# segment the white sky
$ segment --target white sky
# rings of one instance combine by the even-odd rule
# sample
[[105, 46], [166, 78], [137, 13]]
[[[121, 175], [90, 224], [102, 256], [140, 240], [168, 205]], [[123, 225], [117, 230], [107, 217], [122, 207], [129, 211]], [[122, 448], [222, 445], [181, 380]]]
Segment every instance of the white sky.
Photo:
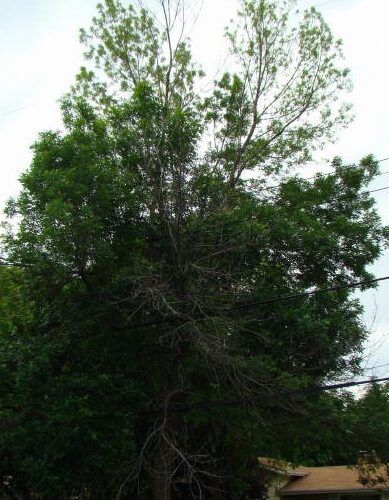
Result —
[[[1, 154], [0, 173], [0, 210], [8, 197], [18, 194], [18, 177], [28, 166], [31, 158], [30, 147], [40, 131], [61, 128], [61, 121], [56, 100], [68, 90], [79, 67], [83, 63], [81, 46], [78, 42], [79, 27], [88, 27], [95, 12], [96, 0], [15, 0], [8, 2], [3, 1], [0, 23], [0, 147]], [[389, 157], [389, 93], [387, 89], [389, 74], [389, 31], [387, 27], [389, 16], [389, 0], [298, 0], [299, 7], [304, 8], [313, 5], [319, 8], [337, 37], [343, 38], [347, 66], [351, 67], [354, 90], [351, 96], [356, 118], [347, 130], [340, 134], [338, 143], [324, 152], [326, 158], [337, 154], [348, 161], [356, 161], [371, 152], [379, 159]], [[222, 32], [224, 27], [233, 16], [235, 0], [204, 0], [204, 5], [196, 24], [192, 29], [193, 47], [196, 58], [202, 62], [211, 81], [224, 59]], [[377, 290], [363, 293], [363, 301], [366, 306], [365, 320], [368, 325], [374, 320], [371, 339], [368, 344], [366, 366], [388, 365], [365, 373], [380, 376], [389, 376], [389, 282], [382, 282]], [[389, 224], [389, 190], [376, 193], [377, 207], [385, 224]], [[389, 250], [373, 268], [377, 276], [389, 275]], [[371, 190], [389, 185], [389, 175], [381, 175], [371, 186]], [[382, 162], [382, 171], [389, 171], [389, 162]]]

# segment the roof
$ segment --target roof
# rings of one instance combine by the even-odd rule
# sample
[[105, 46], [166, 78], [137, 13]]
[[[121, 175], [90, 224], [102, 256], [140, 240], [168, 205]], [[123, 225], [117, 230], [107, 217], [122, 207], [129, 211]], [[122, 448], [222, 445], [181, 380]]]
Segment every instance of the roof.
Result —
[[269, 471], [274, 472], [278, 474], [286, 475], [288, 477], [299, 477], [306, 476], [308, 473], [300, 467], [294, 467], [291, 463], [284, 461], [276, 459], [272, 459], [267, 457], [258, 457], [258, 462], [259, 460], [260, 465]]
[[357, 471], [349, 466], [328, 466], [326, 467], [299, 467], [299, 471], [307, 473], [305, 476], [292, 479], [282, 488], [280, 492], [282, 496], [289, 495], [295, 495], [332, 492], [333, 493], [347, 493], [359, 491], [362, 492], [372, 491], [372, 488], [364, 486], [358, 481], [358, 475]]

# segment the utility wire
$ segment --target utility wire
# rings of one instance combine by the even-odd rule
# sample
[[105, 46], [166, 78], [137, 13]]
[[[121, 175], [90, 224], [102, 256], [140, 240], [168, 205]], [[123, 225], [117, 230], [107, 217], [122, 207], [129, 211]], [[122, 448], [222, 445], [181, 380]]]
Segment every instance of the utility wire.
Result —
[[370, 384], [374, 383], [385, 382], [389, 381], [389, 377], [383, 377], [381, 378], [372, 378], [368, 380], [357, 381], [347, 382], [335, 384], [320, 386], [315, 390], [317, 391], [323, 391], [334, 390], [362, 385]]
[[[210, 409], [220, 407], [253, 407], [263, 405], [264, 399], [267, 395], [262, 395], [258, 398], [241, 398], [230, 400], [223, 400], [207, 401], [185, 405], [176, 403], [172, 403], [163, 409], [164, 411], [173, 412], [186, 412], [203, 409]], [[334, 384], [309, 387], [303, 389], [289, 390], [280, 390], [275, 394], [269, 393], [269, 397], [276, 395], [277, 396], [290, 396], [304, 394], [304, 395], [313, 393], [331, 391], [375, 383], [387, 382], [389, 381], [389, 377], [384, 377], [382, 378], [375, 378], [367, 380], [340, 383]], [[144, 412], [145, 413], [156, 413], [162, 411], [162, 409], [151, 409]]]
[[[369, 280], [363, 280], [358, 282], [354, 282], [320, 289], [277, 297], [261, 301], [255, 301], [245, 304], [239, 304], [227, 309], [219, 311], [223, 313], [233, 312], [254, 307], [292, 300], [310, 296], [325, 292], [332, 292], [343, 289], [355, 288], [376, 283], [382, 281], [389, 280], [389, 276], [386, 276]], [[130, 328], [139, 328], [161, 324], [174, 318], [165, 317], [164, 321], [152, 320], [139, 324], [131, 325]], [[203, 319], [207, 316], [202, 315], [202, 316], [194, 319]]]
[[[297, 180], [309, 181], [315, 179], [320, 174], [322, 179], [323, 178], [329, 177], [335, 174], [336, 174], [336, 170], [334, 169], [327, 173], [322, 173], [318, 172], [314, 175], [309, 177], [297, 177]], [[264, 190], [270, 190], [278, 188], [284, 185], [289, 180], [294, 178], [292, 177], [281, 183], [277, 184], [273, 186], [267, 186], [261, 189]], [[351, 165], [344, 168], [350, 170], [354, 169], [361, 168], [361, 165]], [[380, 163], [389, 160], [389, 157], [388, 157], [377, 160], [376, 159], [376, 163]], [[389, 174], [389, 171], [384, 171], [386, 172], [379, 173], [374, 177], [377, 177]], [[365, 193], [372, 192], [373, 191], [369, 191]]]
[[8, 110], [0, 113], [0, 117], [16, 113], [25, 109], [29, 107], [30, 106], [23, 106], [21, 107], [20, 107]]
[[389, 366], [389, 363], [385, 363], [385, 364], [363, 368], [362, 371], [374, 371], [374, 370], [382, 368], [387, 367]]
[[315, 6], [315, 8], [320, 8], [328, 4], [333, 3], [334, 0], [328, 0], [326, 1], [321, 3]]
[[356, 282], [347, 283], [342, 285], [337, 285], [329, 287], [317, 289], [310, 291], [297, 293], [273, 298], [261, 301], [255, 301], [245, 304], [233, 306], [230, 310], [240, 310], [248, 308], [255, 307], [262, 305], [266, 305], [278, 302], [283, 302], [300, 298], [304, 297], [308, 297], [319, 293], [337, 291], [337, 290], [355, 288], [367, 285], [376, 283], [382, 281], [389, 280], [389, 276], [386, 276], [378, 278], [369, 280], [364, 280]]
[[[267, 305], [280, 302], [284, 302], [314, 295], [326, 292], [332, 292], [344, 289], [356, 288], [377, 283], [383, 281], [389, 280], [389, 276], [385, 276], [378, 278], [336, 285], [329, 287], [316, 289], [314, 290], [281, 296], [276, 297], [260, 301], [253, 301], [248, 303], [238, 304], [227, 309], [221, 309], [220, 312], [224, 313], [233, 312], [263, 305]], [[161, 324], [165, 321], [167, 321], [171, 318], [166, 317], [164, 321], [152, 321], [136, 325], [131, 325], [131, 328], [135, 328], [157, 324]], [[4, 265], [7, 266], [18, 266], [23, 267], [21, 264], [9, 261], [3, 257], [0, 256], [0, 266]]]
[[[280, 187], [293, 178], [291, 178], [286, 180], [282, 183], [277, 184], [273, 186], [267, 186], [262, 188], [261, 187], [262, 191], [272, 190]], [[368, 194], [386, 190], [389, 189], [389, 186], [385, 186], [385, 187], [367, 191], [363, 191], [359, 194]], [[307, 181], [317, 178], [315, 177], [321, 173], [318, 173], [313, 176], [304, 178], [306, 177], [297, 178], [297, 180]], [[334, 170], [328, 173], [321, 174], [322, 178], [324, 177], [328, 177], [335, 174], [337, 172]], [[380, 176], [389, 174], [389, 171], [385, 171], [377, 174], [375, 177], [379, 177]], [[388, 161], [389, 157], [375, 161], [378, 163]], [[360, 168], [360, 164], [355, 166], [348, 166], [347, 169], [353, 169]], [[6, 213], [2, 210], [0, 210], [0, 214]]]
[[368, 191], [361, 193], [362, 194], [367, 194], [374, 193], [382, 191], [389, 189], [389, 186], [388, 186], [381, 188]]

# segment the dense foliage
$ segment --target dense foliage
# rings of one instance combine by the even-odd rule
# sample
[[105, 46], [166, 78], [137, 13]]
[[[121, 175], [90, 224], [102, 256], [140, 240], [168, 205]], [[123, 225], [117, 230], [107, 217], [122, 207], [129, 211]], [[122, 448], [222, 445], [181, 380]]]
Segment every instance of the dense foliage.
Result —
[[11, 496], [17, 491], [26, 498], [151, 498], [165, 500], [177, 498], [240, 498], [245, 489], [259, 495], [250, 479], [254, 456], [279, 452], [278, 424], [321, 406], [314, 389], [328, 379], [358, 372], [362, 344], [368, 334], [361, 320], [362, 307], [348, 288], [279, 301], [280, 297], [372, 278], [367, 268], [378, 256], [387, 238], [366, 187], [378, 172], [378, 164], [370, 155], [354, 166], [335, 158], [332, 173], [305, 180], [297, 175], [286, 175], [290, 166], [301, 167], [314, 149], [347, 122], [347, 108], [333, 104], [333, 94], [348, 87], [347, 71], [339, 66], [340, 48], [317, 10], [307, 11], [297, 28], [289, 29], [288, 2], [243, 0], [238, 26], [228, 31], [236, 72], [224, 74], [207, 97], [197, 92], [201, 70], [192, 62], [188, 43], [173, 31], [180, 18], [180, 3], [162, 1], [163, 30], [146, 10], [122, 7], [116, 0], [105, 0], [89, 31], [82, 31], [81, 38], [88, 48], [87, 57], [97, 65], [95, 72], [82, 67], [73, 90], [62, 100], [64, 132], [43, 132], [33, 147], [33, 163], [21, 178], [22, 194], [7, 205], [8, 216], [19, 221], [17, 231], [10, 229], [3, 239], [4, 261], [14, 267], [0, 268], [5, 298], [1, 297], [0, 369], [5, 381], [0, 393], [0, 447], [4, 492]]
[[[272, 433], [268, 433], [266, 445], [264, 442], [264, 451], [273, 456], [299, 464], [304, 464], [310, 466], [355, 464], [360, 460], [367, 464], [371, 454], [376, 454], [376, 459], [385, 463], [389, 463], [389, 422], [387, 417], [389, 409], [389, 384], [380, 385], [373, 380], [362, 396], [354, 396], [350, 393], [324, 393], [310, 401], [306, 401], [303, 408], [294, 415], [286, 415], [278, 414], [272, 424]], [[370, 464], [374, 463], [373, 459]]]

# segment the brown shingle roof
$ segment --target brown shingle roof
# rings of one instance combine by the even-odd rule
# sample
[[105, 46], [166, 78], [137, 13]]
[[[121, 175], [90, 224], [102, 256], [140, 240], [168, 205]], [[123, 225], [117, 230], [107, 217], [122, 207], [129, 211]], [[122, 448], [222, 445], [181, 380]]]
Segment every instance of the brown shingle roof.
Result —
[[290, 477], [296, 476], [297, 477], [306, 476], [307, 472], [300, 467], [293, 466], [291, 463], [284, 461], [276, 459], [272, 459], [267, 457], [258, 457], [258, 461], [261, 466], [270, 471]]
[[369, 489], [358, 482], [358, 475], [356, 471], [347, 466], [329, 466], [327, 467], [299, 467], [299, 470], [306, 472], [306, 476], [293, 479], [286, 484], [281, 490], [281, 495], [288, 495], [307, 494], [323, 492], [338, 492], [369, 491]]

